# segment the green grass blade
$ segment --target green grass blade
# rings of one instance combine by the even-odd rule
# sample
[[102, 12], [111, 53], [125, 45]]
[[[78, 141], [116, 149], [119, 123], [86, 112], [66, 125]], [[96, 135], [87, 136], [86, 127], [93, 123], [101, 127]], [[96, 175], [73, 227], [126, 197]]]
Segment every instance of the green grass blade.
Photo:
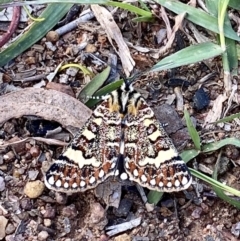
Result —
[[29, 30], [24, 33], [21, 37], [14, 42], [8, 47], [0, 53], [0, 67], [4, 66], [6, 64], [11, 60], [22, 53], [24, 51], [29, 48], [35, 43], [46, 35], [47, 32], [53, 28], [56, 24], [68, 11], [72, 5], [73, 4], [51, 4], [47, 6], [47, 7], [39, 17], [41, 18], [45, 18], [45, 20], [40, 22], [34, 22], [31, 26]]
[[224, 39], [226, 40], [226, 44], [227, 48], [226, 49], [227, 51], [228, 61], [231, 72], [233, 76], [237, 76], [238, 74], [238, 61], [237, 50], [236, 41], [228, 38]]
[[[118, 80], [120, 81], [116, 81], [105, 86], [99, 90], [94, 94], [94, 96], [98, 96], [100, 97], [105, 95], [117, 89], [122, 85], [123, 81], [124, 80]], [[99, 102], [102, 100], [100, 99], [89, 99], [85, 104], [90, 108], [94, 106]]]
[[108, 5], [121, 8], [129, 11], [138, 15], [150, 18], [154, 16], [152, 14], [151, 11], [147, 11], [132, 5], [127, 3], [118, 2], [112, 1], [108, 1], [107, 4]]
[[148, 201], [150, 204], [154, 204], [157, 205], [157, 203], [161, 200], [164, 193], [165, 192], [159, 192], [151, 190], [148, 194], [147, 197]]
[[[177, 14], [182, 14], [180, 13], [186, 12], [187, 13], [186, 18], [196, 24], [212, 31], [219, 34], [218, 22], [217, 18], [206, 13], [199, 9], [192, 7], [189, 5], [179, 2], [181, 1], [169, 0], [153, 0], [156, 2], [167, 8]], [[225, 22], [224, 27], [224, 32], [226, 37], [239, 41], [240, 41], [240, 37], [237, 34], [232, 28], [232, 27], [228, 25]]]
[[[213, 190], [214, 190], [218, 197], [234, 206], [238, 208], [239, 210], [240, 208], [240, 202], [236, 200], [231, 198], [224, 193], [220, 188], [213, 186]], [[221, 154], [220, 154], [217, 162], [216, 163], [214, 171], [212, 176], [214, 180], [218, 181], [217, 180], [217, 178], [219, 167], [219, 162]]]
[[78, 99], [79, 99], [84, 102], [85, 99], [86, 101], [86, 97], [89, 96], [89, 97], [93, 96], [94, 93], [101, 87], [108, 77], [111, 70], [112, 69], [108, 66], [107, 68], [102, 71], [102, 72], [98, 74], [84, 87], [80, 93], [79, 92]]
[[200, 151], [195, 149], [190, 149], [192, 150], [187, 150], [183, 151], [180, 155], [181, 157], [184, 161], [186, 163], [192, 159], [199, 155]]
[[184, 117], [186, 121], [187, 128], [192, 140], [194, 143], [196, 150], [200, 151], [201, 149], [201, 142], [200, 137], [192, 122], [189, 114], [187, 110], [185, 108], [184, 113]]
[[12, 5], [17, 6], [29, 5], [50, 4], [55, 3], [60, 4], [58, 3], [69, 4], [106, 4], [107, 2], [107, 0], [44, 0], [26, 1], [17, 1], [15, 2], [11, 0], [12, 1], [6, 0], [1, 0], [0, 5], [0, 7], [8, 7]]
[[237, 114], [233, 114], [229, 116], [228, 116], [217, 121], [210, 124], [216, 124], [225, 122], [229, 122], [236, 118], [240, 118], [240, 113], [235, 113]]
[[212, 178], [205, 175], [195, 170], [196, 169], [189, 168], [190, 171], [192, 175], [212, 185], [218, 188], [220, 188], [220, 189], [230, 193], [236, 196], [240, 197], [240, 191], [237, 190], [228, 186], [217, 181]]
[[230, 0], [229, 3], [229, 7], [231, 7], [237, 10], [240, 10], [240, 7], [239, 0]]
[[228, 138], [212, 143], [206, 144], [202, 146], [202, 152], [206, 153], [207, 152], [212, 152], [217, 150], [223, 147], [223, 146], [230, 145], [234, 145], [238, 147], [240, 147], [240, 140], [236, 138], [232, 137], [233, 138]]
[[212, 58], [221, 54], [224, 52], [220, 46], [212, 43], [210, 42], [206, 42], [208, 43], [203, 43], [196, 45], [190, 46], [179, 51], [163, 59], [155, 65], [152, 67], [151, 71], [160, 71], [164, 70], [194, 63], [205, 60], [206, 59]]

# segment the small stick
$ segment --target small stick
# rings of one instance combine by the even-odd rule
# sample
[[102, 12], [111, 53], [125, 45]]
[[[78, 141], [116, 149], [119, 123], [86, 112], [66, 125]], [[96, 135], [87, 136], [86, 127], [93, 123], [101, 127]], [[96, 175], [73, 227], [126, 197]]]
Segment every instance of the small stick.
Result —
[[6, 43], [8, 42], [12, 35], [15, 31], [19, 23], [21, 12], [21, 7], [19, 6], [15, 6], [13, 9], [13, 15], [12, 20], [6, 33], [4, 34], [3, 35], [1, 39], [0, 37], [0, 47], [1, 47]]

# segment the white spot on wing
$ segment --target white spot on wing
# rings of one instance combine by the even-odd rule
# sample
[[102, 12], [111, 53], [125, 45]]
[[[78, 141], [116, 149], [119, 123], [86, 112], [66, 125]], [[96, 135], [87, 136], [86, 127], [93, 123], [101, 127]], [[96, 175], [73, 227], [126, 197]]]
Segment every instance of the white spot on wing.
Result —
[[175, 186], [178, 187], [180, 186], [180, 184], [179, 180], [175, 180]]
[[99, 178], [102, 178], [104, 176], [104, 172], [102, 168], [99, 173]]
[[182, 185], [186, 185], [188, 183], [188, 179], [184, 176], [183, 175], [182, 181]]
[[150, 184], [153, 186], [157, 185], [156, 184], [156, 180], [155, 179], [151, 179], [153, 180], [150, 180]]
[[92, 176], [89, 181], [91, 185], [92, 184], [95, 182], [95, 179], [96, 181], [95, 177]]
[[127, 180], [128, 178], [128, 177], [127, 173], [123, 172], [120, 177], [122, 181], [123, 180]]
[[47, 181], [50, 185], [54, 185], [54, 177], [52, 175]]
[[66, 188], [66, 190], [69, 186], [69, 185], [66, 181], [64, 184], [64, 188]]
[[147, 177], [143, 174], [141, 177], [141, 181], [145, 183], [147, 181]]
[[55, 184], [57, 187], [61, 187], [61, 181], [59, 180], [57, 180]]
[[73, 183], [72, 186], [72, 188], [77, 188], [77, 183]]
[[138, 172], [136, 168], [135, 170], [134, 168], [133, 175], [137, 177], [138, 176]]
[[163, 182], [159, 182], [159, 187], [163, 187]]

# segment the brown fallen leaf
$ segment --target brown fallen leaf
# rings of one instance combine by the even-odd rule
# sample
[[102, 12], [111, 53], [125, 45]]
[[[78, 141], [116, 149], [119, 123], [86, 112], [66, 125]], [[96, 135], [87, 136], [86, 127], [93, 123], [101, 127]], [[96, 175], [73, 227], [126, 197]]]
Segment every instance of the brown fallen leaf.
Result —
[[71, 87], [67, 85], [57, 83], [53, 82], [50, 82], [46, 85], [46, 89], [50, 89], [62, 92], [63, 93], [67, 94], [73, 97], [75, 96], [73, 91]]
[[[107, 9], [96, 4], [94, 4], [90, 6], [96, 18], [102, 27], [106, 32], [109, 41], [113, 47], [116, 52], [119, 56], [121, 60], [124, 71], [127, 77], [129, 76], [135, 65], [135, 63], [132, 57], [131, 56], [129, 49], [123, 38], [122, 34], [119, 28], [115, 22], [113, 17], [109, 11]], [[117, 43], [117, 49], [114, 45], [113, 40]]]
[[0, 125], [13, 118], [17, 118], [21, 117], [25, 115], [32, 115], [37, 116], [50, 121], [55, 121], [59, 123], [68, 130], [72, 127], [81, 128], [91, 115], [92, 111], [86, 107], [86, 106], [76, 99], [68, 95], [58, 91], [52, 90], [48, 90], [37, 88], [25, 88], [25, 89], [10, 93], [6, 95], [0, 96]]

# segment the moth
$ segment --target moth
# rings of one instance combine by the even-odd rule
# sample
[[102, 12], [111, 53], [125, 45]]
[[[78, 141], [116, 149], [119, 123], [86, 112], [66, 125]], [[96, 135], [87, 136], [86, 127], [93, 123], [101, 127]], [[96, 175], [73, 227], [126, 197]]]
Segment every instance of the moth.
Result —
[[45, 176], [45, 183], [48, 188], [53, 190], [67, 193], [82, 192], [94, 188], [99, 184], [103, 182], [110, 176], [117, 176], [123, 180], [128, 179], [137, 183], [140, 185], [149, 189], [164, 192], [173, 192], [187, 189], [191, 184], [192, 178], [186, 165], [179, 155], [170, 138], [169, 138], [162, 125], [156, 118], [153, 111], [142, 96], [134, 89], [131, 81], [125, 81], [120, 88], [107, 95], [105, 99], [93, 112], [91, 116], [67, 148], [50, 167]]

